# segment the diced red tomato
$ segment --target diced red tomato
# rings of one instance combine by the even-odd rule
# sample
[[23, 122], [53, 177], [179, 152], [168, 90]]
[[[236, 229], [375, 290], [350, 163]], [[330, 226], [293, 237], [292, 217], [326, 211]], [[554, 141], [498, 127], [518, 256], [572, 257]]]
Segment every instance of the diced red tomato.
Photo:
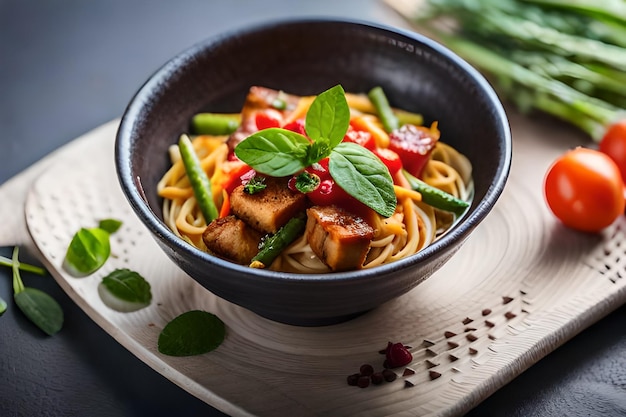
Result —
[[274, 109], [268, 109], [261, 111], [257, 112], [255, 118], [255, 122], [258, 130], [279, 127], [282, 123], [282, 117], [281, 113]]
[[389, 171], [392, 176], [399, 171], [403, 167], [402, 162], [398, 154], [394, 151], [390, 149], [386, 148], [377, 148], [372, 151], [385, 165], [389, 170]]
[[251, 167], [245, 164], [241, 164], [241, 165], [232, 170], [228, 174], [228, 176], [223, 183], [223, 188], [229, 195], [238, 186], [245, 182], [249, 181], [257, 173]]
[[[320, 183], [316, 189], [306, 194], [306, 195], [314, 205], [334, 205], [345, 206], [357, 201], [339, 186], [335, 183], [330, 174], [328, 166], [329, 160], [325, 158], [305, 169], [308, 173], [319, 177]], [[289, 183], [290, 188], [294, 191], [297, 191], [294, 186], [296, 177], [295, 175]]]
[[431, 128], [407, 124], [389, 134], [390, 140], [389, 149], [397, 153], [401, 160], [403, 166], [408, 172], [417, 177], [420, 177], [424, 167], [428, 161], [432, 152], [436, 145], [440, 135], [435, 123]]
[[362, 130], [357, 129], [351, 124], [350, 124], [346, 133], [343, 140], [345, 142], [352, 142], [360, 145], [370, 150], [374, 150], [376, 146], [375, 141], [370, 132]]
[[305, 125], [305, 120], [303, 119], [298, 119], [285, 125], [283, 128], [303, 135], [306, 136]]

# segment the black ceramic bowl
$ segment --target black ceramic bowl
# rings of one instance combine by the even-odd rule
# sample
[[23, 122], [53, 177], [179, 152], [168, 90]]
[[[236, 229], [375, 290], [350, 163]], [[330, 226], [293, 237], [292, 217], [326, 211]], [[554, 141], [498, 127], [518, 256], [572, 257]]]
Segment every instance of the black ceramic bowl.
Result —
[[[188, 274], [213, 293], [269, 319], [295, 325], [324, 325], [343, 321], [374, 308], [405, 293], [430, 276], [450, 258], [493, 207], [505, 185], [511, 162], [511, 135], [505, 112], [495, 93], [482, 76], [459, 57], [437, 43], [418, 34], [364, 22], [318, 19], [273, 22], [217, 37], [198, 43], [166, 63], [139, 90], [124, 113], [116, 140], [117, 171], [123, 191], [134, 210], [166, 254]], [[348, 92], [365, 92], [378, 84], [383, 87], [392, 105], [423, 114], [426, 122], [439, 121], [443, 141], [457, 148], [472, 161], [474, 169], [475, 198], [467, 215], [440, 239], [414, 256], [373, 269], [331, 274], [305, 275], [254, 269], [232, 263], [200, 251], [175, 236], [162, 221], [161, 201], [156, 192], [156, 184], [168, 167], [168, 149], [188, 127], [192, 115], [201, 111], [239, 111], [250, 86], [259, 85], [303, 95], [316, 94], [338, 83]]]

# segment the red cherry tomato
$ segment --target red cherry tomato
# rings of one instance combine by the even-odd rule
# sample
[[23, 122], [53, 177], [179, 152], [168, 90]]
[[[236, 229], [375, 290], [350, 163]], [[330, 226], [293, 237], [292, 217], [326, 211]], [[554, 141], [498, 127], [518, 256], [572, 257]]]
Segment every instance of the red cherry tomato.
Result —
[[350, 142], [358, 144], [370, 150], [375, 150], [376, 145], [375, 141], [370, 132], [357, 129], [351, 124], [350, 124], [346, 133], [343, 140], [345, 142]]
[[548, 170], [544, 183], [544, 194], [548, 205], [556, 217], [562, 221], [566, 226], [585, 232], [597, 232], [613, 223], [624, 211], [625, 204], [624, 195], [624, 185], [617, 165], [605, 154], [595, 150], [580, 147], [567, 152], [556, 160]]
[[599, 150], [609, 156], [617, 165], [621, 173], [623, 181], [626, 181], [626, 120], [622, 120], [610, 126], [601, 140], [599, 144]]
[[271, 128], [280, 127], [282, 121], [282, 117], [281, 113], [274, 109], [268, 109], [261, 111], [257, 112], [255, 116], [255, 122], [258, 130], [261, 130]]
[[402, 162], [398, 154], [390, 149], [386, 148], [377, 148], [372, 151], [387, 167], [389, 171], [392, 176], [399, 171], [402, 167]]
[[390, 139], [389, 148], [398, 154], [405, 169], [414, 176], [420, 177], [423, 169], [428, 161], [433, 150], [439, 138], [439, 132], [436, 126], [430, 127], [416, 126], [408, 124], [390, 133], [389, 137]]
[[303, 119], [298, 119], [285, 125], [283, 128], [303, 135], [306, 136], [305, 125], [305, 120]]
[[224, 190], [230, 195], [234, 189], [243, 183], [248, 181], [255, 176], [256, 172], [249, 166], [245, 164], [241, 164], [234, 169], [230, 171], [225, 179], [222, 184]]
[[328, 166], [329, 162], [328, 158], [324, 158], [317, 163], [304, 170], [310, 173], [316, 175], [320, 178], [320, 185], [313, 191], [306, 194], [313, 204], [318, 205], [344, 205], [347, 201], [354, 200], [350, 195], [335, 183], [330, 174]]

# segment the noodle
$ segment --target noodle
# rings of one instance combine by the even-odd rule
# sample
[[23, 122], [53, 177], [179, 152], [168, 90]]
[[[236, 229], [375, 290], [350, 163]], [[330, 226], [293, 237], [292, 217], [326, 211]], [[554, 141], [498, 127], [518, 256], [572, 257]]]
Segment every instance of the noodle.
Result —
[[[388, 219], [376, 214], [370, 223], [375, 232], [362, 268], [371, 268], [401, 259], [418, 252], [436, 240], [455, 220], [453, 215], [434, 208], [422, 202], [420, 193], [409, 188], [405, 177], [400, 174], [394, 176], [395, 190], [398, 203], [395, 214]], [[202, 250], [207, 250], [201, 236], [206, 228], [206, 222], [198, 207], [176, 144], [169, 149], [171, 166], [157, 184], [158, 195], [163, 198], [163, 217], [166, 224], [175, 234]], [[472, 194], [471, 165], [467, 159], [452, 147], [438, 141], [424, 169], [421, 177], [424, 182], [463, 200], [469, 200]], [[242, 162], [229, 160], [228, 137], [203, 135], [194, 137], [192, 142], [203, 168], [210, 180], [215, 203], [218, 208], [229, 205], [223, 180], [233, 171], [241, 167]], [[304, 234], [286, 248], [271, 265], [269, 269], [303, 273], [326, 273], [330, 269], [315, 255]], [[374, 139], [377, 147], [388, 147], [390, 137], [383, 129], [367, 96], [359, 94], [345, 94], [351, 109], [351, 124], [370, 133]], [[309, 96], [300, 99], [295, 108], [284, 120], [289, 123], [305, 116], [308, 109], [315, 97]]]

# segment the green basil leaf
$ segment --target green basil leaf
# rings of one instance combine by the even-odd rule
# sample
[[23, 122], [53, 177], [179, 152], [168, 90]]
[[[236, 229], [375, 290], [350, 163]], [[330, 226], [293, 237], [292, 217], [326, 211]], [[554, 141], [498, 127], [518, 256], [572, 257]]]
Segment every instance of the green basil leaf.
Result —
[[[329, 151], [342, 141], [349, 127], [350, 113], [344, 90], [341, 85], [337, 85], [316, 96], [307, 113], [305, 121], [305, 130], [310, 139], [315, 142], [322, 141], [326, 141]], [[327, 156], [323, 155], [320, 159]]]
[[110, 234], [114, 233], [121, 227], [122, 223], [120, 220], [114, 219], [104, 219], [99, 222], [99, 228], [100, 228], [106, 231]]
[[64, 262], [65, 269], [71, 274], [78, 277], [88, 275], [98, 270], [106, 261], [110, 254], [110, 244], [109, 240], [110, 236], [108, 232], [99, 228], [81, 228], [74, 236], [67, 250]]
[[176, 317], [165, 326], [161, 332], [158, 339], [158, 349], [160, 353], [171, 356], [190, 356], [202, 354], [216, 349], [223, 341], [225, 336], [225, 325], [218, 317], [213, 314], [204, 311], [196, 310], [192, 310]]
[[121, 312], [130, 312], [138, 310], [149, 305], [152, 299], [151, 288], [150, 284], [137, 272], [126, 269], [116, 269], [108, 275], [104, 277], [98, 287], [98, 292], [102, 301], [106, 305], [114, 310]]
[[31, 322], [32, 322], [48, 335], [52, 335], [58, 332], [62, 327], [64, 319], [64, 315], [62, 309], [55, 299], [46, 293], [34, 288], [26, 287], [21, 291], [14, 294], [15, 303]]
[[361, 146], [353, 143], [343, 142], [336, 146], [331, 153], [329, 161], [329, 171], [335, 182], [349, 194], [356, 199], [371, 208], [384, 217], [390, 217], [394, 213], [397, 203], [392, 179], [386, 166], [372, 152]]
[[305, 168], [307, 164], [307, 157], [310, 144], [309, 140], [302, 135], [285, 129], [277, 128], [268, 128], [255, 133], [239, 143], [235, 149], [236, 156], [258, 172], [272, 176], [279, 177], [291, 175]]

